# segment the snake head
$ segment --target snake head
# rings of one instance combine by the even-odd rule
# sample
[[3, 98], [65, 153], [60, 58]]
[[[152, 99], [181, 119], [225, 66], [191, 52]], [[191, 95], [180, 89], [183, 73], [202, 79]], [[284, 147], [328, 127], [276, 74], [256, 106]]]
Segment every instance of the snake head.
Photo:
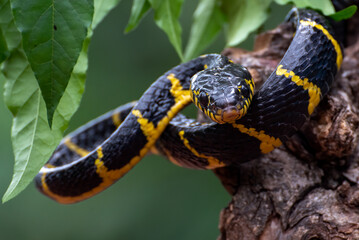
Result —
[[191, 89], [191, 96], [193, 101], [197, 107], [214, 121], [220, 123], [231, 123], [245, 115], [252, 99], [254, 92], [254, 83], [250, 74], [246, 68], [228, 61], [228, 64], [218, 66], [214, 63], [210, 65], [204, 70], [196, 74], [192, 77], [190, 91]]

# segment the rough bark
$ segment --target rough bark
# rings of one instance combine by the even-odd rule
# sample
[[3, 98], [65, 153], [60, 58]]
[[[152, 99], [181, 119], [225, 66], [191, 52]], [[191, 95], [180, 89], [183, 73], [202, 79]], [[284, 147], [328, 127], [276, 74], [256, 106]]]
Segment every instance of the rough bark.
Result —
[[[238, 169], [229, 167], [215, 170], [216, 174], [220, 179], [227, 190], [232, 196], [232, 200], [226, 208], [222, 210], [219, 223], [220, 233], [219, 240], [250, 239], [270, 240], [279, 239], [359, 239], [359, 147], [358, 142], [359, 128], [359, 13], [347, 23], [347, 43], [345, 49], [345, 56], [342, 67], [330, 92], [322, 101], [315, 112], [299, 132], [281, 147], [260, 158], [245, 164]], [[237, 49], [228, 49], [223, 52], [235, 61], [247, 66], [257, 82], [257, 88], [264, 81], [275, 68], [289, 45], [293, 34], [291, 28], [287, 24], [282, 24], [276, 29], [263, 34], [257, 38], [254, 52], [248, 52]]]

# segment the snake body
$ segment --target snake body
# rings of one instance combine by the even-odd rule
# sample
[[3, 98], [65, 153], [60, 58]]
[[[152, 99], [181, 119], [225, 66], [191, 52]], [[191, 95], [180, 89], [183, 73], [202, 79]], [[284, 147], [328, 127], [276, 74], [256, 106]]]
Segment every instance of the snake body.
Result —
[[[214, 62], [220, 64], [209, 67], [209, 69], [223, 68], [234, 63], [224, 57], [216, 54], [205, 55], [175, 67], [160, 77], [142, 96], [137, 103], [126, 105], [84, 126], [64, 139], [48, 162], [40, 171], [35, 180], [38, 189], [47, 196], [61, 203], [74, 203], [90, 197], [104, 190], [124, 175], [149, 152], [158, 152], [168, 157], [173, 163], [185, 167], [201, 169], [211, 169], [231, 165], [238, 165], [267, 153], [278, 147], [300, 128], [312, 113], [322, 97], [327, 93], [342, 62], [342, 50], [325, 18], [312, 10], [298, 10], [292, 12], [291, 20], [296, 25], [296, 33], [288, 50], [276, 69], [262, 86], [254, 95], [250, 107], [248, 105], [252, 94], [243, 94], [249, 96], [248, 104], [244, 102], [239, 112], [248, 113], [236, 121], [229, 116], [230, 122], [223, 124], [213, 123], [201, 124], [177, 113], [191, 101], [191, 96], [200, 103], [200, 93], [198, 89], [190, 93], [191, 77], [201, 72], [206, 75], [205, 69]], [[201, 106], [202, 110], [215, 120], [220, 116]], [[241, 88], [253, 88], [253, 84], [249, 80], [246, 87]], [[209, 106], [210, 99], [201, 101]], [[245, 81], [249, 78], [245, 72]]]
[[[193, 127], [184, 116], [178, 117], [170, 124], [157, 143], [158, 149], [172, 161], [186, 167], [204, 169], [218, 166], [209, 164], [208, 159], [227, 165], [237, 165], [258, 157], [262, 154], [268, 153], [283, 143], [298, 130], [312, 113], [322, 97], [327, 93], [342, 62], [342, 50], [339, 43], [335, 40], [333, 31], [324, 18], [316, 12], [308, 10], [300, 10], [296, 19], [297, 26], [296, 33], [287, 51], [275, 70], [256, 93], [246, 116], [231, 124], [218, 125], [214, 123]], [[172, 145], [166, 145], [169, 141]]]

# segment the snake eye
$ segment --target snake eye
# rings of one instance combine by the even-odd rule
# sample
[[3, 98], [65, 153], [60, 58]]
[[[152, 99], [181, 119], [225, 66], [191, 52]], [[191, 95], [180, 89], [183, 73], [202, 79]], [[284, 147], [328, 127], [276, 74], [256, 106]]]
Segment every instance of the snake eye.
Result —
[[207, 95], [203, 92], [202, 91], [199, 95], [198, 99], [200, 104], [204, 107], [207, 107], [209, 100]]
[[250, 94], [249, 89], [246, 85], [242, 85], [241, 91], [242, 95], [246, 98], [248, 98]]

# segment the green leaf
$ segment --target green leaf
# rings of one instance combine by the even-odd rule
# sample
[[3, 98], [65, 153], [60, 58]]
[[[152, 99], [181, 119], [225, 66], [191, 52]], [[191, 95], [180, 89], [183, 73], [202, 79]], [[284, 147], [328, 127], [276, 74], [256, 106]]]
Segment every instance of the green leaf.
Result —
[[[71, 75], [71, 77], [67, 87], [57, 107], [54, 115], [53, 126], [53, 131], [60, 131], [61, 137], [63, 132], [67, 129], [69, 121], [78, 108], [84, 91], [85, 86], [86, 74], [88, 66], [88, 49], [90, 41], [92, 35], [92, 31], [90, 28], [88, 37], [84, 41], [83, 47], [78, 60]], [[43, 165], [46, 161], [41, 164]]]
[[240, 0], [236, 1], [228, 0], [223, 0], [223, 3], [222, 7], [223, 11], [227, 17], [228, 22], [227, 41], [227, 46], [233, 46], [237, 45], [242, 42], [247, 38], [249, 34], [259, 28], [265, 21], [268, 17], [268, 7], [272, 0]]
[[94, 15], [92, 23], [92, 29], [95, 29], [97, 26], [106, 16], [121, 0], [94, 0], [94, 6], [95, 12], [94, 10]]
[[14, 173], [11, 183], [3, 197], [2, 201], [5, 202], [19, 194], [31, 181], [48, 159], [62, 138], [62, 134], [67, 127], [70, 119], [79, 106], [83, 91], [88, 63], [87, 54], [88, 48], [93, 31], [93, 29], [119, 1], [108, 1], [104, 5], [102, 0], [95, 0], [94, 4], [95, 6], [94, 20], [82, 47], [80, 55], [76, 64], [73, 69], [69, 82], [54, 114], [52, 129], [50, 129], [47, 120], [46, 106], [41, 94], [40, 88], [24, 52], [21, 48], [12, 52], [11, 56], [4, 62], [3, 73], [6, 82], [4, 96], [5, 102], [14, 116], [12, 130], [12, 137], [15, 160]]
[[166, 33], [171, 43], [175, 49], [181, 60], [183, 61], [183, 59], [181, 33], [182, 30], [178, 19], [181, 11], [183, 0], [149, 0], [150, 3], [155, 12], [155, 16], [154, 16], [156, 24]]
[[345, 20], [350, 18], [354, 15], [357, 10], [357, 6], [356, 5], [352, 5], [348, 7], [329, 16], [336, 21], [340, 21]]
[[0, 0], [0, 33], [1, 43], [0, 47], [1, 55], [5, 55], [6, 57], [4, 60], [9, 56], [10, 52], [19, 46], [21, 42], [21, 35], [17, 29], [14, 23], [9, 0]]
[[0, 64], [5, 60], [6, 60], [10, 53], [7, 46], [4, 34], [3, 33], [0, 27]]
[[127, 33], [137, 27], [140, 21], [148, 10], [150, 9], [150, 5], [148, 1], [146, 0], [134, 0], [133, 3], [131, 11], [131, 15], [128, 23], [126, 27], [125, 32]]
[[275, 0], [275, 2], [282, 5], [290, 3], [294, 3], [295, 6], [299, 8], [310, 8], [321, 11], [324, 15], [328, 15], [327, 16], [335, 13], [335, 10], [331, 1], [329, 0]]
[[11, 3], [16, 24], [22, 35], [22, 42], [25, 53], [41, 89], [41, 92], [46, 104], [48, 121], [51, 127], [53, 115], [57, 105], [67, 86], [71, 73], [81, 51], [83, 42], [87, 34], [87, 30], [91, 23], [93, 16], [93, 0], [78, 0], [74, 1], [68, 0], [34, 0], [30, 1], [18, 0], [13, 0]]
[[37, 173], [41, 165], [39, 162], [49, 158], [56, 145], [57, 142], [61, 140], [61, 135], [57, 135], [52, 133], [47, 122], [46, 107], [36, 80], [23, 50], [17, 50], [12, 53], [8, 60], [4, 69], [4, 74], [6, 81], [4, 94], [6, 103], [14, 116], [11, 133], [13, 149], [15, 158], [14, 172], [12, 181], [3, 198], [4, 202], [16, 195], [25, 188]]
[[201, 0], [198, 5], [194, 13], [194, 17], [189, 39], [188, 45], [187, 45], [184, 57], [185, 61], [189, 60], [196, 56], [211, 43], [221, 30], [225, 19], [218, 3], [216, 0]]

